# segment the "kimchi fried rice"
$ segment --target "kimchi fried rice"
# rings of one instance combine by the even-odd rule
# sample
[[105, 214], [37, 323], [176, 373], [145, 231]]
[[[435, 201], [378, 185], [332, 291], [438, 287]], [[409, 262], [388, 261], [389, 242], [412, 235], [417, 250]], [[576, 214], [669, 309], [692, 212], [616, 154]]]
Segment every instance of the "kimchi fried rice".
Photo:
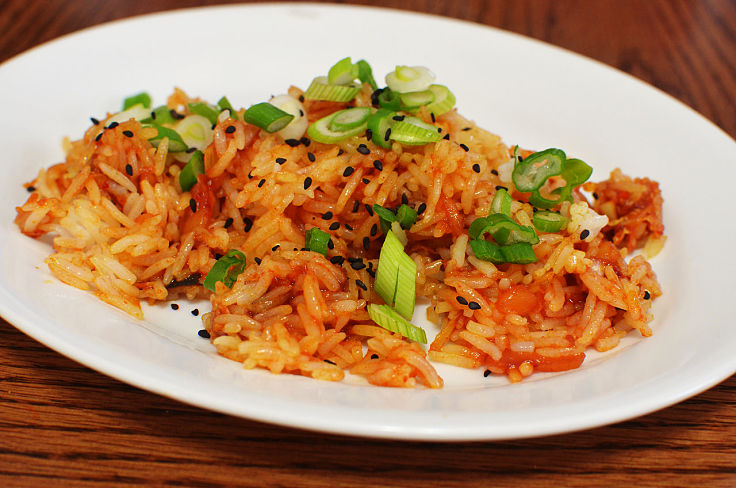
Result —
[[[458, 114], [451, 91], [441, 92], [427, 69], [400, 67], [386, 77], [388, 88], [378, 89], [364, 60], [354, 64], [346, 57], [305, 91], [293, 86], [265, 107], [235, 110], [225, 98], [211, 105], [176, 88], [164, 106], [154, 108], [145, 94], [126, 100], [125, 110], [94, 120], [81, 139], [65, 143], [66, 160], [43, 170], [26, 186], [31, 196], [17, 210], [16, 224], [25, 235], [35, 238], [51, 234], [54, 250], [45, 262], [60, 281], [89, 293], [141, 320], [141, 301], [153, 304], [183, 298], [209, 298], [213, 309], [202, 316], [205, 332], [220, 355], [251, 367], [339, 382], [348, 372], [380, 386], [441, 388], [443, 384], [432, 363], [445, 363], [519, 381], [533, 373], [569, 370], [581, 366], [587, 350], [610, 351], [630, 332], [650, 337], [651, 304], [662, 292], [648, 261], [664, 244], [661, 193], [655, 180], [628, 177], [616, 169], [600, 184], [570, 176], [573, 166], [584, 173], [588, 166], [556, 149], [537, 152], [512, 146]], [[388, 296], [374, 289], [378, 269], [394, 266], [382, 252], [391, 233], [401, 242], [414, 282], [400, 284], [394, 270]], [[437, 327], [427, 348], [418, 341], [419, 328], [411, 324], [414, 295], [426, 304], [426, 318]], [[409, 316], [399, 317], [407, 304], [392, 301], [408, 289], [412, 294]], [[372, 314], [372, 306], [385, 307], [386, 323]], [[419, 309], [413, 315], [414, 322], [422, 321]], [[409, 136], [400, 131], [410, 124]]]

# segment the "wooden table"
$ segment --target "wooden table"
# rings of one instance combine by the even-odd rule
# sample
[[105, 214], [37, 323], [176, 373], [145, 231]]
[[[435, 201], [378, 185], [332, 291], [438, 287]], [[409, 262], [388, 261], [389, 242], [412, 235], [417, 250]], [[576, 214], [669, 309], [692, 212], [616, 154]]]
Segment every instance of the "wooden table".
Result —
[[[312, 433], [224, 416], [163, 398], [103, 376], [42, 346], [3, 321], [0, 325], [0, 486], [96, 486], [103, 485], [280, 486], [290, 487], [415, 486], [736, 486], [736, 376], [686, 402], [631, 421], [578, 433], [521, 441], [453, 444], [379, 441]], [[594, 58], [628, 72], [664, 90], [699, 111], [732, 136], [736, 136], [736, 3], [732, 0], [556, 0], [480, 1], [385, 0], [369, 3], [454, 17], [499, 27], [550, 42]], [[131, 0], [124, 2], [69, 0], [38, 1], [0, 0], [0, 62], [49, 39], [101, 22], [144, 13], [209, 3], [191, 0]]]

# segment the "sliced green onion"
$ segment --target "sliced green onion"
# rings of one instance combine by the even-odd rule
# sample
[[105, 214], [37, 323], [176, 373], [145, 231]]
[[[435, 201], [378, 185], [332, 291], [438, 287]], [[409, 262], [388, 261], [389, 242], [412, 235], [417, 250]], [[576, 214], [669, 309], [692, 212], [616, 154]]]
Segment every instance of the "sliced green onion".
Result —
[[267, 102], [261, 102], [250, 107], [246, 110], [243, 116], [244, 121], [260, 128], [269, 133], [273, 133], [285, 127], [290, 123], [294, 116], [286, 112]]
[[396, 218], [399, 223], [404, 229], [408, 230], [416, 223], [418, 215], [417, 211], [405, 204], [402, 204], [398, 209], [396, 213]]
[[219, 111], [214, 107], [206, 103], [202, 102], [193, 102], [188, 104], [188, 108], [191, 113], [203, 116], [214, 126], [218, 121]]
[[372, 208], [379, 217], [379, 221], [381, 229], [384, 234], [387, 234], [391, 227], [391, 224], [397, 220], [396, 216], [393, 211], [377, 204], [374, 204]]
[[276, 132], [285, 139], [300, 139], [304, 134], [308, 127], [308, 120], [302, 104], [295, 98], [287, 94], [283, 94], [272, 98], [267, 102], [295, 117], [283, 128]]
[[188, 147], [193, 147], [199, 150], [203, 150], [212, 142], [214, 135], [211, 124], [207, 118], [196, 114], [192, 114], [187, 116], [175, 124], [175, 129], [181, 136], [182, 140], [186, 143]]
[[330, 130], [337, 132], [343, 132], [366, 124], [369, 117], [371, 116], [372, 112], [371, 108], [367, 107], [356, 107], [343, 110], [336, 113], [334, 117], [331, 118], [329, 126]]
[[539, 239], [532, 227], [526, 226], [522, 226], [506, 215], [500, 213], [496, 213], [488, 216], [479, 218], [472, 222], [468, 232], [471, 239], [480, 239], [485, 233], [489, 233], [498, 244], [505, 245], [523, 242], [534, 244], [538, 243]]
[[591, 176], [593, 171], [592, 167], [581, 160], [573, 158], [573, 159], [566, 159], [561, 176], [566, 182], [567, 186], [574, 187], [578, 186], [586, 182]]
[[395, 122], [391, 129], [391, 139], [406, 145], [422, 145], [437, 141], [441, 139], [441, 135], [438, 131], [436, 126], [424, 123], [421, 119], [414, 117], [405, 117], [403, 120]]
[[328, 144], [332, 144], [364, 132], [367, 127], [367, 120], [361, 125], [345, 131], [335, 131], [330, 129], [331, 122], [335, 117], [339, 116], [344, 112], [351, 109], [346, 109], [326, 116], [310, 125], [307, 131], [308, 136], [315, 141]]
[[395, 70], [386, 75], [385, 80], [389, 88], [393, 91], [400, 93], [415, 92], [425, 90], [431, 85], [435, 78], [434, 74], [426, 67], [419, 66], [415, 67], [403, 66], [396, 66]]
[[374, 283], [374, 290], [388, 305], [393, 306], [396, 293], [399, 268], [401, 260], [401, 255], [404, 254], [403, 246], [399, 240], [392, 232], [388, 232], [380, 251], [378, 266]]
[[372, 90], [377, 90], [377, 84], [373, 76], [371, 67], [367, 61], [360, 59], [356, 64], [358, 68], [358, 73], [357, 78], [363, 83], [368, 83]]
[[543, 232], [552, 233], [558, 232], [567, 225], [567, 218], [559, 213], [548, 211], [536, 211], [533, 216], [533, 224], [536, 229]]
[[305, 99], [332, 101], [337, 102], [347, 102], [353, 99], [361, 91], [360, 87], [352, 84], [348, 85], [336, 85], [330, 84], [327, 77], [317, 77], [312, 82], [304, 94]]
[[177, 121], [171, 114], [171, 110], [168, 106], [164, 105], [157, 107], [150, 112], [150, 116], [140, 121], [140, 122], [144, 124], [149, 123], [155, 123], [160, 125], [169, 124], [173, 124]]
[[503, 188], [499, 188], [494, 196], [494, 198], [491, 204], [491, 213], [498, 213], [510, 216], [511, 212], [512, 196]]
[[413, 341], [425, 344], [427, 343], [426, 333], [423, 329], [412, 324], [399, 315], [386, 305], [369, 304], [367, 308], [370, 317], [376, 324], [385, 329], [399, 334]]
[[151, 98], [149, 94], [145, 92], [141, 92], [141, 93], [125, 98], [123, 104], [123, 109], [121, 110], [126, 110], [134, 106], [139, 104], [146, 108], [150, 108], [152, 104]]
[[343, 58], [330, 68], [328, 72], [328, 83], [334, 85], [346, 85], [350, 83], [358, 77], [359, 66], [353, 64], [350, 57]]
[[225, 110], [226, 109], [230, 111], [231, 115], [232, 116], [233, 116], [235, 111], [234, 111], [233, 107], [226, 96], [223, 96], [218, 100], [217, 105], [221, 110]]
[[145, 126], [157, 129], [157, 134], [153, 137], [148, 139], [153, 146], [157, 147], [165, 137], [169, 139], [168, 148], [169, 153], [186, 151], [188, 147], [178, 132], [169, 128], [155, 124], [150, 124]]
[[329, 233], [323, 231], [316, 227], [314, 227], [306, 231], [305, 236], [305, 249], [316, 252], [326, 256], [329, 242], [331, 237]]
[[531, 154], [522, 161], [516, 161], [512, 174], [512, 179], [517, 189], [522, 192], [529, 192], [537, 190], [552, 176], [559, 175], [562, 171], [566, 156], [562, 150], [554, 148], [550, 148], [543, 151]]
[[434, 93], [428, 89], [421, 91], [404, 93], [400, 94], [401, 103], [404, 110], [412, 112], [417, 110], [420, 107], [424, 105], [428, 105], [434, 102], [435, 98]]
[[394, 111], [402, 110], [401, 95], [397, 92], [395, 92], [386, 87], [384, 90], [380, 92], [378, 96], [378, 100], [380, 107]]
[[238, 250], [230, 249], [226, 255], [217, 260], [206, 277], [203, 284], [206, 289], [214, 292], [216, 282], [221, 282], [229, 288], [232, 288], [238, 277], [245, 269], [246, 261], [246, 256]]
[[179, 183], [183, 191], [189, 191], [197, 181], [197, 176], [204, 173], [204, 157], [201, 151], [197, 150], [192, 155], [188, 162], [179, 174]]
[[492, 262], [498, 264], [504, 263], [504, 257], [499, 246], [484, 239], [474, 239], [469, 242], [475, 256], [479, 259]]
[[537, 262], [538, 259], [534, 252], [532, 245], [529, 243], [521, 242], [503, 246], [500, 249], [505, 262], [516, 264], [527, 264]]
[[558, 198], [553, 200], [542, 196], [539, 190], [536, 190], [532, 192], [529, 198], [529, 203], [535, 207], [546, 209], [551, 209], [558, 205], [564, 201], [572, 201], [572, 187], [566, 185], [566, 186], [558, 188], [552, 191], [551, 194], [557, 196]]
[[434, 94], [434, 101], [426, 106], [431, 113], [433, 113], [437, 116], [441, 115], [449, 111], [455, 106], [456, 100], [454, 95], [446, 86], [433, 84], [428, 89]]
[[114, 122], [121, 123], [125, 122], [131, 119], [134, 119], [138, 121], [142, 121], [150, 117], [151, 113], [150, 108], [146, 108], [141, 104], [137, 104], [112, 116], [106, 121], [108, 125]]
[[392, 143], [391, 142], [389, 129], [391, 129], [395, 122], [393, 118], [396, 114], [396, 112], [385, 108], [380, 108], [368, 118], [367, 126], [371, 131], [372, 137], [371, 139], [374, 144], [384, 148], [391, 148]]
[[396, 311], [407, 320], [411, 320], [414, 312], [416, 296], [416, 263], [404, 252], [402, 252], [397, 275], [396, 291], [393, 306]]

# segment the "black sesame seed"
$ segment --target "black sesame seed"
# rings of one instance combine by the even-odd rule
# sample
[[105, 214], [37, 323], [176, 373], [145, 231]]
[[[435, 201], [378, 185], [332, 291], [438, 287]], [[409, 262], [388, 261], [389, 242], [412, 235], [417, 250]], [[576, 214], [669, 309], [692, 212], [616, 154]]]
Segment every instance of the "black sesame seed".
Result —
[[375, 160], [373, 161], [373, 165], [378, 171], [382, 171], [383, 168], [382, 163], [380, 160]]
[[188, 147], [185, 152], [189, 154], [191, 154], [198, 150], [197, 149], [196, 147]]
[[375, 354], [375, 353], [371, 355], [371, 359], [377, 359], [379, 358], [378, 354]]
[[95, 141], [99, 142], [103, 134], [103, 132], [101, 132], [96, 136]]
[[352, 231], [353, 231], [353, 227], [352, 226], [348, 224], [344, 224], [344, 226], [347, 230]]
[[521, 162], [522, 162], [524, 158], [520, 155], [518, 157], [518, 161]]
[[262, 262], [261, 258], [259, 257], [255, 257], [254, 260], [256, 263], [256, 264], [260, 265]]
[[224, 228], [226, 229], [230, 227], [233, 224], [234, 220], [233, 218], [227, 218], [224, 224]]
[[437, 130], [438, 133], [442, 133], [443, 129], [440, 127], [438, 127]]
[[334, 250], [334, 243], [331, 238], [330, 240], [329, 238], [327, 245], [328, 249], [332, 250], [333, 248]]
[[325, 220], [329, 220], [333, 218], [333, 213], [330, 211], [323, 213], [322, 215], [322, 219]]
[[643, 299], [648, 300], [651, 298], [651, 295], [649, 291], [647, 290], [645, 290], [643, 297]]
[[456, 301], [462, 305], [467, 306], [468, 304], [468, 302], [464, 297], [460, 296], [456, 296]]
[[301, 108], [299, 111], [300, 115], [300, 117], [303, 117], [304, 116], [304, 112]]
[[374, 223], [371, 228], [370, 231], [370, 235], [371, 237], [375, 237], [377, 233], [378, 229], [378, 228], [377, 224]]
[[371, 217], [372, 216], [374, 215], [374, 212], [371, 206], [367, 204], [364, 204], [364, 206]]
[[357, 147], [357, 151], [362, 154], [365, 155], [366, 155], [370, 154], [370, 150], [365, 144], [361, 144]]
[[373, 133], [371, 129], [367, 129], [365, 133], [365, 137], [367, 140], [371, 140], [372, 139]]
[[592, 195], [594, 199], [598, 199], [599, 198], [598, 194], [594, 192], [593, 194], [592, 192]]
[[425, 211], [427, 207], [426, 203], [421, 203], [417, 209], [418, 216], [419, 215], [420, 215]]
[[432, 112], [431, 111], [430, 116], [433, 124], [434, 123], [436, 122], [436, 118], [434, 113]]
[[405, 116], [403, 115], [398, 115], [391, 117], [396, 121], [403, 121], [405, 118]]
[[150, 113], [150, 117], [154, 120], [156, 120], [156, 113], [155, 111], [151, 111]]
[[370, 248], [370, 241], [369, 237], [364, 237], [363, 240], [363, 246], [366, 251], [368, 251]]
[[470, 151], [469, 150], [469, 147], [466, 145], [462, 143], [458, 145], [466, 152]]
[[360, 206], [360, 202], [357, 200], [355, 200], [353, 205], [352, 210], [353, 213], [357, 213], [358, 211]]
[[315, 162], [316, 158], [314, 154], [312, 152], [308, 152], [307, 155], [308, 158], [310, 162]]
[[333, 264], [341, 265], [343, 264], [345, 260], [344, 257], [337, 255], [339, 256], [334, 256], [330, 258], [330, 262]]
[[259, 189], [260, 188], [264, 185], [266, 181], [265, 179], [261, 179], [258, 184]]
[[110, 123], [107, 128], [109, 129], [113, 129], [117, 127], [119, 124], [119, 123], [115, 121], [111, 123]]
[[177, 310], [179, 309], [179, 305], [175, 303], [172, 303], [170, 306], [172, 310]]
[[125, 172], [130, 176], [134, 175], [133, 174], [133, 168], [131, 164], [126, 164], [125, 168]]
[[362, 178], [361, 182], [362, 181], [365, 185], [366, 183], [366, 185], [370, 183], [370, 180], [367, 178]]
[[304, 95], [300, 95], [299, 97], [299, 101], [303, 103], [305, 100]]
[[210, 338], [210, 334], [207, 330], [203, 329], [202, 329], [198, 331], [199, 338], [200, 337], [205, 339], [209, 339]]
[[477, 173], [480, 173], [481, 169], [479, 164], [478, 163], [474, 163], [472, 167], [473, 171]]
[[189, 202], [190, 209], [191, 209], [193, 213], [196, 213], [197, 209], [197, 203], [195, 199], [193, 198], [191, 198]]
[[358, 257], [348, 257], [347, 259], [350, 263], [361, 262], [362, 260], [362, 258]]
[[216, 126], [217, 125], [213, 123], [211, 126], [211, 129], [214, 130]]
[[93, 125], [97, 125], [101, 122], [99, 120], [94, 117], [90, 117], [90, 119], [93, 124]]
[[286, 138], [285, 143], [291, 147], [295, 147], [299, 145], [300, 143], [300, 141], [296, 139], [287, 139]]
[[408, 205], [409, 203], [409, 201], [407, 195], [404, 193], [403, 192], [401, 198], [402, 204]]
[[224, 256], [224, 255], [219, 253], [215, 253], [214, 256], [216, 260], [218, 260]]
[[194, 309], [190, 312], [193, 316], [197, 316], [199, 315], [199, 311], [196, 307], [195, 309]]
[[35, 191], [37, 189], [33, 186], [28, 186], [26, 190], [27, 190], [27, 192], [31, 193]]
[[124, 132], [123, 130], [123, 135], [124, 135], [129, 138], [132, 138], [134, 134], [133, 133], [133, 132], [129, 130], [125, 130]]
[[344, 152], [344, 151], [341, 147], [338, 152], [338, 156], [339, 156], [345, 153]]
[[280, 157], [279, 158], [275, 158], [277, 159], [275, 160], [277, 164], [281, 165], [285, 163], [287, 161], [286, 158]]
[[279, 249], [280, 245], [278, 244], [276, 245], [271, 248], [272, 252], [274, 252]]
[[234, 133], [236, 130], [235, 126], [234, 125], [230, 125], [225, 129], [225, 133], [230, 134]]
[[365, 291], [367, 291], [367, 286], [360, 280], [356, 280], [356, 285]]
[[251, 169], [248, 174], [248, 178], [251, 179], [253, 178], [252, 171]]
[[370, 276], [375, 279], [376, 274], [375, 271], [369, 268], [367, 271]]
[[340, 223], [338, 222], [334, 222], [329, 226], [329, 230], [333, 231], [339, 229], [340, 225]]
[[366, 267], [365, 263], [361, 262], [354, 262], [349, 265], [355, 270], [360, 270], [365, 268]]
[[310, 143], [311, 145], [311, 141], [310, 139], [306, 137], [302, 137], [300, 140], [301, 144], [302, 144], [306, 147], [309, 147]]
[[323, 361], [330, 364], [335, 365], [336, 365], [336, 363], [328, 359], [324, 359]]
[[471, 130], [471, 127], [466, 127], [462, 128], [462, 131], [467, 131]]
[[580, 233], [580, 240], [585, 240], [590, 235], [590, 231], [586, 229]]
[[246, 217], [243, 219], [244, 225], [244, 232], [246, 232], [246, 233], [250, 231], [253, 225], [253, 221], [250, 218]]
[[486, 369], [483, 374], [484, 377], [487, 377], [491, 375], [491, 371], [488, 369]]
[[306, 190], [307, 189], [311, 186], [312, 182], [312, 178], [310, 177], [306, 177], [303, 184], [303, 188]]
[[172, 118], [181, 120], [182, 119], [186, 116], [177, 112], [173, 109], [170, 109], [170, 114], [172, 117]]
[[508, 188], [504, 186], [500, 185], [497, 185], [495, 188], [497, 191], [502, 189], [506, 191], [508, 191]]
[[450, 140], [450, 134], [449, 133], [447, 134], [442, 138], [445, 140]]
[[496, 169], [492, 169], [491, 172], [494, 175], [498, 176], [499, 173], [498, 172]]
[[348, 177], [353, 174], [354, 170], [355, 169], [351, 166], [347, 166], [343, 172], [343, 176], [345, 177]]
[[390, 140], [391, 130], [391, 128], [388, 128], [385, 133], [384, 137], [384, 141], [387, 142]]
[[478, 303], [474, 301], [470, 301], [468, 304], [468, 308], [472, 310], [477, 310], [481, 309], [481, 305]]

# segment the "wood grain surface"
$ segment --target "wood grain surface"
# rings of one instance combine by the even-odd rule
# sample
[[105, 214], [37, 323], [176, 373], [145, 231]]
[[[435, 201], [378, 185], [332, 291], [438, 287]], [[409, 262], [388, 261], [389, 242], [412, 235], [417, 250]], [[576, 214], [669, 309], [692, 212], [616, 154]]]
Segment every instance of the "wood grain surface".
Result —
[[[0, 321], [0, 486], [275, 486], [292, 487], [597, 486], [736, 486], [736, 376], [681, 404], [634, 420], [583, 432], [520, 441], [473, 443], [414, 443], [370, 440], [313, 433], [234, 418], [178, 403], [113, 380], [63, 357]], [[530, 36], [579, 52], [630, 73], [674, 96], [709, 118], [732, 137], [736, 137], [736, 2], [731, 0], [535, 0], [481, 1], [384, 0], [358, 3], [425, 12], [487, 24]], [[65, 1], [0, 0], [0, 62], [41, 43], [100, 22], [168, 9], [220, 3], [188, 0]]]

